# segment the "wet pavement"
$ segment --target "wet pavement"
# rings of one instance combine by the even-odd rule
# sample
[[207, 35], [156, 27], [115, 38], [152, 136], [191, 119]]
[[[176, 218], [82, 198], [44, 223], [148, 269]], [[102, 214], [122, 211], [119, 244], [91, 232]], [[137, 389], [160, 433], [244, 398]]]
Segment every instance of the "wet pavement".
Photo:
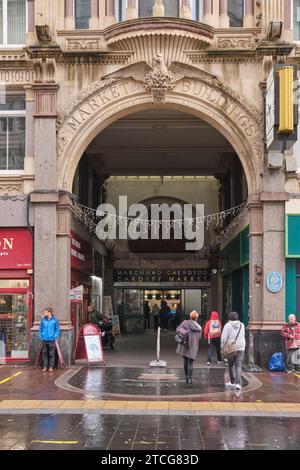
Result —
[[202, 417], [178, 416], [174, 417], [156, 416], [127, 416], [98, 414], [78, 415], [53, 415], [35, 415], [9, 415], [0, 417], [0, 450], [141, 450], [158, 450], [162, 451], [173, 450], [181, 451], [188, 450], [196, 451], [207, 450], [300, 450], [300, 418], [286, 418], [228, 417]]
[[[70, 372], [64, 382], [63, 377], [56, 382], [57, 386], [65, 387], [71, 391], [77, 390], [92, 394], [93, 398], [97, 399], [102, 398], [126, 398], [145, 399], [145, 397], [153, 399], [176, 398], [176, 399], [215, 396], [225, 392], [224, 383], [229, 380], [227, 367], [215, 369], [211, 368], [195, 369], [193, 376], [193, 388], [187, 387], [184, 371], [180, 369], [140, 368], [111, 368], [96, 369], [84, 367], [79, 370], [75, 370], [72, 376]], [[260, 387], [262, 384], [251, 375], [247, 374], [248, 380], [243, 376], [243, 386], [246, 390], [250, 389], [249, 382], [251, 381], [252, 385], [252, 389]]]

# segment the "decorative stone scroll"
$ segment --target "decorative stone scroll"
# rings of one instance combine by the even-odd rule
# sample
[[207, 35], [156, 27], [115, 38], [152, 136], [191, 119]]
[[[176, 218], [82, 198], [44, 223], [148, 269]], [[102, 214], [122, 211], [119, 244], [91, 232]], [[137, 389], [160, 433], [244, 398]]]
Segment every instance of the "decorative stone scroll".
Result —
[[246, 37], [234, 37], [230, 36], [232, 37], [218, 37], [217, 40], [217, 49], [245, 49], [243, 50], [251, 49], [253, 48], [253, 44], [252, 37], [244, 38]]
[[101, 50], [105, 48], [105, 44], [102, 38], [91, 38], [89, 39], [67, 39], [66, 42], [66, 50], [69, 51], [86, 51], [97, 50]]
[[0, 84], [28, 84], [33, 83], [33, 82], [35, 78], [35, 74], [34, 70], [10, 70], [6, 68], [5, 70], [0, 70]]

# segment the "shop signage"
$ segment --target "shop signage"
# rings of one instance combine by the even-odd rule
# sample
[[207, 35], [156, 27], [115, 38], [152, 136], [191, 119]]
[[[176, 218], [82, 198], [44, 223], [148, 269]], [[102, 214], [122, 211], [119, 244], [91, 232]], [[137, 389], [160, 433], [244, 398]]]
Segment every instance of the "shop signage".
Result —
[[182, 285], [187, 284], [197, 284], [201, 282], [211, 282], [211, 271], [206, 269], [195, 269], [190, 268], [186, 269], [151, 269], [147, 270], [135, 269], [114, 269], [114, 283], [132, 283], [136, 284], [143, 283], [161, 283], [163, 282]]
[[33, 265], [32, 260], [32, 236], [30, 230], [23, 228], [0, 228], [0, 269], [32, 269]]
[[82, 284], [81, 286], [79, 286], [70, 290], [70, 301], [71, 303], [82, 302], [83, 300], [84, 288]]
[[81, 328], [77, 345], [76, 350], [75, 359], [87, 359], [88, 364], [93, 363], [104, 364], [104, 358], [100, 333], [99, 329], [95, 325], [91, 324], [86, 324]]
[[71, 231], [71, 267], [83, 271], [89, 271], [92, 269], [92, 265], [91, 261], [92, 257], [92, 249], [90, 245], [73, 231]]
[[282, 275], [278, 272], [272, 272], [268, 274], [267, 281], [267, 287], [269, 291], [273, 293], [277, 293], [281, 291], [283, 286], [283, 282]]

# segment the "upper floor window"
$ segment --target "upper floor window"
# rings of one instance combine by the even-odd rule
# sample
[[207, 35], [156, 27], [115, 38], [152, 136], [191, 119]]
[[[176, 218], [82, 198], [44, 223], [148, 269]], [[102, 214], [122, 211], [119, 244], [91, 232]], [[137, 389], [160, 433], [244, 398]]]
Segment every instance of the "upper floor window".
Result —
[[25, 93], [16, 91], [6, 93], [0, 96], [0, 171], [5, 170], [16, 171], [24, 169], [25, 147], [25, 126], [26, 112]]
[[20, 46], [26, 44], [26, 0], [0, 0], [0, 44], [7, 46]]
[[[182, 0], [166, 0], [164, 4], [165, 6], [165, 17], [180, 17], [180, 9], [182, 5]], [[135, 0], [138, 7], [138, 11], [139, 17], [151, 17], [153, 14], [153, 0]], [[191, 11], [192, 15], [192, 19], [197, 21], [201, 21], [203, 14], [203, 0], [190, 0]], [[126, 20], [126, 9], [128, 5], [128, 0], [116, 0], [116, 16], [118, 21], [122, 21]]]
[[300, 0], [293, 0], [293, 24], [294, 34], [294, 38], [296, 41], [300, 41]]
[[89, 21], [91, 14], [91, 0], [75, 0], [75, 28], [78, 29], [89, 29]]
[[230, 23], [230, 27], [243, 27], [244, 11], [244, 0], [228, 0], [228, 14]]

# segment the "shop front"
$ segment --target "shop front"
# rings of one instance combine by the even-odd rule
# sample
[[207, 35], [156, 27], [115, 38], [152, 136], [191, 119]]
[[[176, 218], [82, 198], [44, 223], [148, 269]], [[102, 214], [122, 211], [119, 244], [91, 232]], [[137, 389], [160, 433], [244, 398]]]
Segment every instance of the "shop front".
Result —
[[32, 234], [28, 229], [22, 228], [1, 228], [0, 231], [0, 362], [3, 364], [11, 362], [25, 362], [29, 361], [29, 347], [30, 329], [32, 325], [32, 291], [33, 245]]
[[156, 308], [161, 308], [161, 303], [165, 301], [169, 308], [169, 326], [175, 328], [178, 323], [187, 317], [192, 310], [197, 310], [201, 315], [200, 320], [203, 324], [207, 318], [208, 310], [210, 306], [211, 284], [211, 274], [210, 270], [202, 269], [187, 269], [174, 269], [176, 270], [158, 269], [145, 270], [139, 269], [114, 269], [114, 309], [120, 319], [121, 333], [141, 333], [145, 332], [144, 311], [145, 304], [149, 305], [150, 309], [150, 328], [154, 328], [155, 325], [153, 315]]
[[221, 253], [220, 261], [221, 267], [221, 273], [223, 277], [223, 307], [222, 318], [223, 322], [227, 322], [229, 313], [232, 311], [236, 311], [246, 327], [248, 326], [249, 318], [248, 319], [249, 311], [249, 228], [247, 227], [240, 232], [238, 236], [227, 245]]
[[74, 328], [74, 340], [76, 345], [80, 329], [84, 324], [88, 322], [88, 306], [91, 302], [96, 309], [101, 311], [102, 303], [102, 257], [100, 253], [95, 250], [93, 246], [81, 237], [75, 231], [71, 231], [71, 289], [77, 288], [78, 286], [82, 286], [82, 300], [71, 303], [71, 321]]

